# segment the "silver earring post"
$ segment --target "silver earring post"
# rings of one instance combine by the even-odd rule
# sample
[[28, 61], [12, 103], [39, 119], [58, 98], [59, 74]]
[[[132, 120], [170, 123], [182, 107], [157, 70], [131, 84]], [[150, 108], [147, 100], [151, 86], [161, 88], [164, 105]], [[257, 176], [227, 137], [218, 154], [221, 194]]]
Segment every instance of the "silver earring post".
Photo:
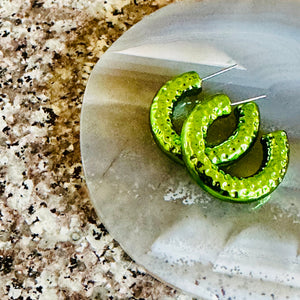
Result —
[[267, 95], [261, 95], [259, 96], [258, 96], [250, 98], [236, 102], [232, 103], [231, 105], [233, 106], [241, 104], [246, 103], [253, 101], [260, 100], [258, 99], [263, 99], [267, 97]]
[[222, 74], [237, 67], [237, 64], [233, 64], [235, 65], [232, 65], [223, 69], [220, 70], [214, 73], [203, 78], [202, 77], [202, 81], [205, 81], [212, 78]]

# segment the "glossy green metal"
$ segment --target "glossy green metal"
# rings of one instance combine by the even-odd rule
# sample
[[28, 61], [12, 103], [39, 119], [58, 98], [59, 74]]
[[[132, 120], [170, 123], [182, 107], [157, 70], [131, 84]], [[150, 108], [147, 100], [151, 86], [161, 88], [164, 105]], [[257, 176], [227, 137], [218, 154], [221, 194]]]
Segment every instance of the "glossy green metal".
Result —
[[225, 95], [217, 95], [197, 105], [184, 123], [181, 134], [183, 158], [188, 170], [197, 183], [205, 190], [214, 196], [222, 200], [236, 202], [252, 202], [266, 197], [276, 189], [284, 177], [287, 170], [289, 157], [289, 146], [287, 136], [284, 131], [276, 131], [263, 136], [262, 141], [264, 148], [264, 160], [259, 171], [252, 176], [245, 178], [239, 178], [226, 173], [213, 163], [206, 153], [206, 149], [205, 140], [208, 128], [212, 123], [217, 118], [230, 113], [231, 109], [231, 103], [229, 98]]
[[158, 92], [154, 98], [150, 110], [150, 122], [153, 135], [156, 142], [162, 150], [174, 160], [182, 164], [181, 141], [180, 137], [173, 128], [172, 120], [172, 116], [175, 103], [181, 99], [181, 97], [192, 94], [196, 94], [200, 92], [202, 80], [196, 72], [193, 71], [182, 74], [168, 81]]
[[213, 163], [217, 165], [221, 165], [228, 164], [240, 158], [248, 151], [255, 141], [258, 133], [260, 121], [259, 110], [257, 105], [253, 102], [248, 102], [250, 103], [243, 104], [236, 107], [235, 111], [238, 121], [237, 128], [233, 133], [227, 140], [220, 144], [213, 147], [206, 147], [206, 153], [207, 155]]
[[[150, 110], [150, 122], [153, 135], [156, 142], [165, 153], [174, 160], [183, 165], [181, 145], [181, 139], [175, 130], [172, 121], [174, 106], [180, 99], [188, 94], [196, 94], [200, 92], [202, 80], [196, 72], [192, 71], [180, 75], [167, 82], [158, 92], [154, 98]], [[237, 106], [235, 111], [238, 121], [237, 127], [233, 134], [224, 142], [219, 145], [207, 149], [207, 154], [214, 164], [221, 165], [227, 164], [237, 159], [246, 153], [256, 139], [259, 127], [259, 111], [257, 105], [253, 102]]]

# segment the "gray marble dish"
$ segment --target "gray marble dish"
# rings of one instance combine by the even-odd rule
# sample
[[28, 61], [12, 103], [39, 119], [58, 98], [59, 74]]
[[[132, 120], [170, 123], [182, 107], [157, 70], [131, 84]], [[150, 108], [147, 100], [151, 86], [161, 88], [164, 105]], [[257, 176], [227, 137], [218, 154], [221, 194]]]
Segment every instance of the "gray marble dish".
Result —
[[[101, 58], [92, 72], [85, 93], [81, 119], [81, 148], [86, 179], [94, 207], [109, 231], [131, 257], [158, 278], [193, 295], [207, 299], [287, 299], [300, 299], [300, 120], [300, 1], [211, 0], [172, 4], [145, 18], [122, 36]], [[237, 62], [238, 68], [204, 83], [203, 94], [223, 92], [229, 95], [233, 102], [266, 93], [268, 99], [258, 102], [261, 113], [261, 131], [266, 132], [281, 129], [287, 130], [290, 143], [290, 165], [285, 179], [271, 197], [269, 202], [260, 209], [253, 210], [253, 205], [238, 205], [222, 202], [207, 195], [191, 180], [183, 166], [174, 163], [161, 152], [153, 140], [149, 125], [149, 107], [156, 92], [165, 81], [183, 72], [192, 70], [197, 71], [202, 77]]]

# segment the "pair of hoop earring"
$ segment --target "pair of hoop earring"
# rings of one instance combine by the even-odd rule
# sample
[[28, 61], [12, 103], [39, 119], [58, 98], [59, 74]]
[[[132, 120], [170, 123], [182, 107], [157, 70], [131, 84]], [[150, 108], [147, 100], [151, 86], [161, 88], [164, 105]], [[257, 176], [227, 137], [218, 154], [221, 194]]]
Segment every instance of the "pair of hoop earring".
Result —
[[[184, 73], [172, 79], [164, 84], [157, 93], [153, 100], [150, 110], [150, 121], [152, 133], [155, 141], [164, 153], [175, 161], [186, 165], [187, 169], [192, 177], [203, 189], [221, 200], [245, 203], [264, 199], [275, 190], [283, 179], [287, 171], [289, 156], [289, 146], [286, 132], [282, 130], [263, 135], [261, 140], [264, 150], [264, 159], [260, 168], [254, 175], [245, 178], [232, 176], [220, 169], [220, 166], [233, 163], [246, 154], [255, 142], [259, 130], [260, 116], [258, 107], [254, 101], [266, 97], [264, 95], [232, 103], [227, 95], [221, 94], [212, 96], [197, 104], [185, 121], [180, 134], [175, 131], [172, 121], [174, 108], [179, 100], [188, 95], [200, 93], [203, 81], [224, 73], [238, 66], [233, 65], [201, 79], [199, 75], [193, 71]], [[208, 147], [205, 142], [208, 128], [218, 117], [230, 114], [232, 106], [236, 106], [235, 112], [238, 120], [236, 129], [226, 141], [214, 147]]]

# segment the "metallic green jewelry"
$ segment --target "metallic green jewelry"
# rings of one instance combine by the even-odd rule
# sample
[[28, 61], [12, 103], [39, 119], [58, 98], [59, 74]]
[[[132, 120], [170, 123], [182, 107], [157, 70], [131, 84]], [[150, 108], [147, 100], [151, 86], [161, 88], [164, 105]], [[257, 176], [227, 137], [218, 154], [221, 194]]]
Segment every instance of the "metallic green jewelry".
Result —
[[214, 196], [222, 200], [237, 202], [252, 202], [263, 198], [267, 196], [275, 190], [283, 179], [287, 170], [289, 158], [289, 146], [287, 136], [284, 131], [277, 131], [263, 136], [262, 141], [264, 148], [265, 157], [260, 170], [252, 176], [245, 178], [239, 178], [226, 173], [213, 163], [206, 153], [206, 149], [205, 140], [208, 128], [212, 123], [217, 118], [230, 113], [231, 109], [231, 100], [225, 95], [217, 95], [197, 105], [184, 123], [181, 134], [183, 159], [188, 170], [197, 183], [205, 190]]

